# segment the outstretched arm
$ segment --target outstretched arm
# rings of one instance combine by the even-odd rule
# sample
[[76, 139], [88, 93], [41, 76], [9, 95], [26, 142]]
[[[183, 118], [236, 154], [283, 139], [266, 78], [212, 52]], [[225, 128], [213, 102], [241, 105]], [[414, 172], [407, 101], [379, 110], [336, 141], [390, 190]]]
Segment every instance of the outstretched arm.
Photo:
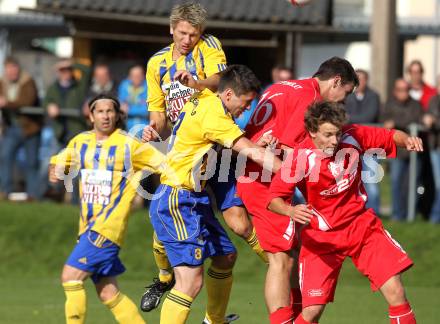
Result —
[[282, 163], [280, 159], [278, 158], [269, 150], [257, 145], [242, 135], [241, 137], [237, 139], [231, 148], [241, 154], [243, 154], [264, 168], [270, 170], [275, 174], [280, 168]]
[[308, 205], [300, 204], [294, 206], [287, 204], [281, 197], [276, 197], [271, 200], [267, 208], [272, 212], [290, 217], [293, 220], [301, 224], [308, 224], [312, 218], [313, 214], [311, 210], [306, 206]]
[[394, 143], [395, 141], [396, 146], [405, 148], [409, 151], [422, 152], [423, 150], [423, 144], [422, 140], [418, 137], [411, 136], [406, 133], [399, 130], [395, 130], [393, 137]]

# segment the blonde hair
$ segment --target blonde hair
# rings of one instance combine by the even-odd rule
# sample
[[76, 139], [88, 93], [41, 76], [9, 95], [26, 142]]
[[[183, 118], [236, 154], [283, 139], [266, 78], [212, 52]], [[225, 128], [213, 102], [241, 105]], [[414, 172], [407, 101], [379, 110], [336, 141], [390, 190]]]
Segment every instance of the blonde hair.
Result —
[[201, 4], [197, 3], [190, 2], [176, 5], [172, 8], [170, 16], [170, 24], [173, 29], [176, 26], [178, 22], [182, 21], [186, 21], [190, 23], [193, 27], [200, 28], [201, 32], [205, 29], [207, 18], [207, 12], [205, 8]]

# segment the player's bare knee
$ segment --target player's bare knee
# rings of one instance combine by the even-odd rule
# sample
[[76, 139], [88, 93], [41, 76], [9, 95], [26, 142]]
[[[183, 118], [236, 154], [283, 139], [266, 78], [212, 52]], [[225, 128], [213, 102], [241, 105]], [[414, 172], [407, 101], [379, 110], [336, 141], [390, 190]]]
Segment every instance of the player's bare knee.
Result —
[[400, 275], [396, 275], [396, 276], [391, 277], [388, 281], [384, 283], [380, 289], [386, 300], [390, 305], [394, 306], [402, 304], [406, 301], [405, 290], [401, 280]]
[[178, 290], [178, 291], [182, 292], [191, 297], [194, 298], [198, 295], [201, 290], [203, 286], [203, 276], [198, 276], [194, 277], [190, 280], [178, 280], [176, 277], [176, 283], [174, 287], [174, 289]]
[[231, 253], [226, 255], [220, 256], [212, 257], [212, 265], [217, 268], [222, 269], [229, 269], [233, 268], [237, 258], [237, 253], [235, 252], [236, 253]]
[[71, 281], [84, 281], [87, 277], [87, 273], [78, 269], [72, 267], [67, 265], [64, 265], [61, 275], [61, 282], [64, 283]]
[[61, 283], [65, 283], [69, 281], [73, 280], [68, 270], [70, 270], [64, 266], [62, 270], [60, 278], [61, 282]]
[[229, 254], [226, 256], [226, 260], [228, 268], [232, 268], [234, 266], [237, 259], [237, 255], [238, 256], [236, 252], [234, 253]]
[[98, 296], [101, 301], [104, 302], [108, 301], [114, 298], [119, 292], [120, 291], [116, 291], [108, 289], [100, 289], [102, 290], [97, 290]]
[[119, 289], [116, 281], [114, 278], [108, 277], [110, 278], [104, 278], [99, 281], [95, 284], [96, 291], [100, 300], [103, 302], [109, 301], [119, 294]]
[[267, 253], [269, 262], [269, 267], [273, 270], [283, 272], [287, 271], [291, 272], [292, 269], [294, 264], [294, 259], [287, 254], [282, 252], [278, 252], [280, 253]]
[[402, 304], [406, 301], [405, 291], [403, 285], [399, 283], [389, 287], [385, 293], [386, 296], [385, 296], [387, 300], [390, 305], [394, 306]]
[[238, 236], [246, 240], [252, 233], [252, 226], [250, 222], [245, 222], [239, 221], [241, 222], [236, 222], [230, 226], [230, 229]]
[[61, 283], [65, 283], [69, 281], [71, 281], [70, 277], [66, 274], [65, 273], [63, 270], [60, 277]]
[[193, 284], [192, 288], [194, 295], [198, 295], [198, 294], [201, 290], [203, 286], [203, 278], [204, 277], [200, 276], [198, 277], [197, 277]]
[[313, 322], [318, 322], [325, 308], [325, 305], [311, 305], [313, 306], [308, 306], [304, 308], [303, 307], [302, 314], [303, 318], [307, 321], [312, 323]]
[[252, 224], [249, 219], [246, 209], [242, 207], [235, 206], [230, 208], [223, 211], [223, 216], [228, 227], [237, 235], [244, 239], [246, 239], [251, 235], [252, 231]]

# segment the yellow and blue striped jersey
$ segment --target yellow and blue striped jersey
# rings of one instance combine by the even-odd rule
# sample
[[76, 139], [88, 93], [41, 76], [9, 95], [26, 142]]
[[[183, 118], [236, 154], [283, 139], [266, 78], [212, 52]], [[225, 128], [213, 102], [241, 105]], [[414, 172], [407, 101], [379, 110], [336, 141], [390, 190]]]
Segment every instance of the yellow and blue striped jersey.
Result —
[[143, 143], [118, 128], [105, 141], [97, 141], [95, 133], [91, 131], [81, 133], [71, 140], [65, 150], [52, 157], [50, 163], [63, 170], [68, 169], [70, 175], [80, 174], [80, 209], [79, 236], [88, 229], [95, 231], [120, 246], [122, 245], [127, 225], [129, 210], [142, 174], [141, 170], [147, 170], [158, 174], [163, 167], [164, 155], [147, 143]]
[[179, 81], [173, 81], [175, 72], [179, 70], [185, 70], [191, 73], [195, 79], [205, 79], [217, 73], [226, 69], [226, 58], [219, 40], [213, 36], [209, 35], [203, 35], [192, 51], [185, 56], [180, 56], [177, 60], [173, 60], [172, 54], [173, 54], [174, 43], [154, 54], [148, 62], [146, 75], [148, 91], [148, 111], [166, 112], [169, 119], [174, 123], [177, 119], [180, 112], [184, 105], [195, 91], [194, 89], [184, 86]]
[[204, 187], [204, 181], [200, 181], [202, 175], [206, 170], [206, 166], [207, 162], [206, 155], [214, 145], [219, 144], [225, 147], [230, 148], [237, 138], [241, 137], [243, 133], [240, 129], [234, 122], [231, 115], [225, 109], [222, 102], [218, 96], [208, 89], [206, 89], [201, 92], [194, 94], [186, 104], [182, 110], [174, 127], [170, 139], [166, 160], [165, 169], [161, 176], [161, 183], [172, 187], [181, 188], [194, 191], [201, 191]]

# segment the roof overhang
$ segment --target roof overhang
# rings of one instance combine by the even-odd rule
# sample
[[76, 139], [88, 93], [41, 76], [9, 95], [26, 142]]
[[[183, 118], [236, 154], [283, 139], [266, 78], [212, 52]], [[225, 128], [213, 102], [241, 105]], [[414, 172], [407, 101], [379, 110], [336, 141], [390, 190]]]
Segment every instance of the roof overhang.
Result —
[[[66, 9], [62, 8], [58, 9], [46, 8], [37, 8], [35, 9], [21, 9], [23, 10], [60, 15], [64, 16], [66, 20], [82, 18], [107, 20], [145, 24], [165, 26], [169, 26], [169, 18], [160, 16], [131, 14], [111, 12], [102, 12], [77, 9]], [[273, 22], [269, 23], [255, 22], [246, 22], [211, 19], [208, 24], [208, 28], [230, 29], [256, 31], [279, 32], [289, 32], [324, 33], [339, 32], [333, 26], [325, 25], [290, 24]]]

